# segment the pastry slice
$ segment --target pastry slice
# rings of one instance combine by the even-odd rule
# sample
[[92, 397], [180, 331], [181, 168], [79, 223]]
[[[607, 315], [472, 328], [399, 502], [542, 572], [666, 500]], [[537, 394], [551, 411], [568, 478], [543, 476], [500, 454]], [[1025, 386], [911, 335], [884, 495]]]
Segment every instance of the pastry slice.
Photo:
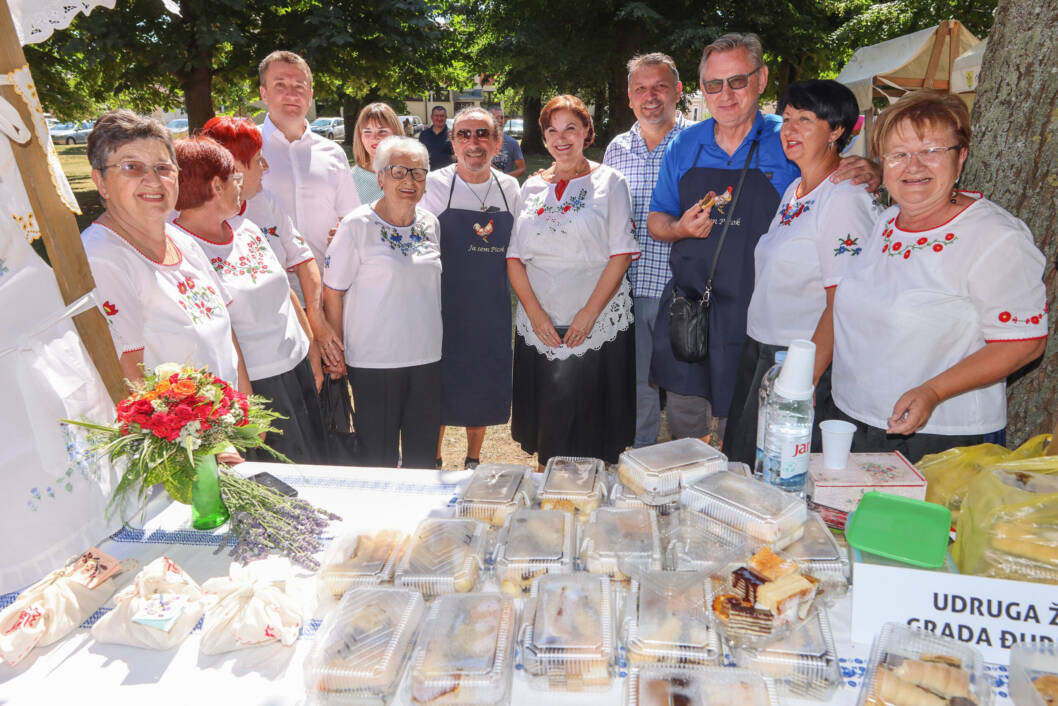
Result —
[[970, 689], [969, 673], [961, 669], [945, 664], [934, 662], [929, 662], [913, 659], [907, 659], [893, 670], [894, 674], [904, 680], [949, 700], [955, 697], [973, 698]]
[[770, 581], [775, 581], [785, 576], [796, 573], [799, 567], [796, 563], [778, 556], [767, 547], [764, 547], [749, 559], [747, 566], [761, 576]]

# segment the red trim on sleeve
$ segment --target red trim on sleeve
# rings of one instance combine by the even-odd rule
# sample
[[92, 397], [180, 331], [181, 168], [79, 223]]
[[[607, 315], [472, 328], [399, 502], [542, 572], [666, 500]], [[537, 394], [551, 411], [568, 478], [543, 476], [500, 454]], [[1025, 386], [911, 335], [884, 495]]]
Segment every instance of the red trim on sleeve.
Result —
[[508, 261], [521, 261], [521, 258], [519, 257], [508, 257], [504, 259]]
[[144, 351], [144, 346], [139, 346], [141, 347], [123, 350], [121, 354], [139, 352]]
[[1045, 339], [1047, 338], [1047, 334], [1042, 336], [1032, 337], [1026, 338], [1004, 339], [985, 339], [985, 343], [1004, 342], [1014, 342], [1029, 341]]
[[609, 256], [610, 260], [616, 257], [626, 255], [633, 255], [632, 260], [635, 261], [641, 257], [641, 251], [629, 251], [625, 252], [614, 253]]
[[302, 264], [304, 264], [315, 259], [314, 257], [310, 257], [293, 265], [286, 268], [287, 272], [292, 272], [298, 267]]
[[826, 286], [823, 288], [826, 290], [833, 289], [837, 287], [839, 285], [835, 284], [834, 285]]

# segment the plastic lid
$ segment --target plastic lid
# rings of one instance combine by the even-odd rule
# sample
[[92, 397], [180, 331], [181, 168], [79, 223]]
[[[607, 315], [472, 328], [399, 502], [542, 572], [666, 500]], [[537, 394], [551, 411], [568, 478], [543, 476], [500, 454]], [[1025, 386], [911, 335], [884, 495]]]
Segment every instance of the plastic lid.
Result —
[[388, 703], [394, 695], [404, 666], [410, 654], [413, 640], [424, 613], [423, 599], [418, 592], [395, 588], [355, 588], [346, 593], [334, 612], [325, 619], [305, 663], [305, 681], [310, 700], [316, 703]]
[[420, 523], [412, 537], [410, 545], [398, 567], [394, 581], [396, 585], [417, 589], [426, 597], [453, 592], [468, 592], [474, 589], [483, 560], [487, 529], [486, 525], [476, 520], [441, 518], [424, 520]]
[[947, 551], [951, 524], [951, 512], [947, 507], [915, 499], [873, 491], [864, 494], [856, 510], [849, 518], [845, 536], [849, 544], [861, 550], [923, 568], [937, 568], [943, 565]]
[[625, 694], [625, 706], [667, 706], [671, 704], [680, 704], [714, 706], [777, 706], [779, 702], [774, 686], [760, 674], [745, 669], [718, 667], [707, 667], [687, 669], [658, 666], [654, 667], [637, 667], [629, 672]]
[[335, 597], [339, 597], [352, 587], [377, 584], [390, 580], [396, 563], [405, 544], [404, 534], [396, 530], [384, 530], [375, 535], [345, 535], [332, 543], [323, 560], [319, 574], [320, 583]]
[[677, 499], [681, 484], [692, 483], [703, 476], [727, 468], [727, 456], [698, 438], [683, 438], [660, 444], [627, 450], [620, 455], [618, 473], [623, 484], [642, 495], [643, 499], [651, 504], [657, 504]]
[[1043, 690], [1049, 688], [1049, 693], [1053, 695], [1055, 687], [1058, 686], [1058, 647], [1055, 643], [1033, 642], [1015, 644], [1011, 649], [1010, 664], [1010, 694], [1012, 702], [1021, 706], [1049, 706], [1049, 702], [1043, 697]]
[[596, 459], [565, 457], [552, 457], [547, 464], [540, 496], [585, 496], [600, 492], [598, 485], [600, 478], [600, 467], [602, 462]]
[[533, 580], [538, 576], [548, 573], [569, 572], [573, 570], [573, 520], [569, 513], [557, 510], [541, 510], [519, 509], [510, 516], [498, 542], [494, 571], [502, 591], [512, 595], [520, 595], [529, 591]]
[[774, 384], [773, 390], [779, 395], [791, 400], [805, 400], [811, 398], [814, 390], [813, 382], [816, 345], [810, 341], [802, 339], [795, 339], [790, 344], [781, 371]]
[[534, 581], [530, 601], [526, 605], [522, 639], [522, 664], [529, 676], [546, 678], [546, 686], [555, 689], [575, 689], [606, 688], [610, 683], [614, 644], [610, 580], [604, 576], [579, 573], [564, 575], [546, 575]]
[[588, 524], [583, 530], [579, 557], [582, 565], [589, 573], [602, 573], [618, 580], [625, 580], [630, 571], [639, 570], [661, 569], [661, 547], [656, 518], [646, 507], [622, 509], [618, 508], [603, 508], [593, 511]]
[[982, 655], [972, 646], [898, 623], [886, 623], [873, 642], [866, 675], [857, 706], [865, 706], [875, 700], [878, 692], [887, 693], [894, 688], [904, 690], [910, 684], [912, 688], [923, 685], [919, 676], [924, 669], [930, 672], [942, 671], [951, 696], [961, 695], [968, 697], [979, 706], [990, 706], [993, 702], [992, 689], [984, 672]]
[[666, 554], [667, 558], [666, 565], [675, 571], [701, 571], [718, 574], [722, 569], [752, 553], [750, 548], [752, 540], [746, 535], [716, 522], [698, 522], [685, 516], [670, 539]]
[[413, 656], [408, 681], [408, 692], [411, 703], [497, 704], [506, 702], [510, 691], [512, 641], [515, 630], [515, 606], [512, 597], [498, 594], [475, 593], [440, 596], [432, 606]]
[[803, 499], [760, 480], [741, 476], [727, 471], [720, 471], [701, 479], [681, 492], [681, 501], [686, 509], [694, 510], [762, 542], [781, 548], [801, 537], [807, 516], [807, 507]]
[[703, 617], [700, 606], [709, 603], [708, 576], [702, 572], [651, 571], [643, 573], [638, 580], [632, 582], [627, 601], [624, 635], [630, 663], [666, 662], [673, 664], [717, 664], [721, 654], [718, 632]]
[[780, 692], [796, 697], [827, 701], [843, 680], [828, 617], [825, 611], [819, 611], [816, 616], [793, 629], [788, 635], [760, 649], [734, 648], [733, 655], [737, 666], [755, 671], [775, 679]]
[[529, 506], [533, 492], [530, 467], [510, 464], [484, 464], [477, 467], [466, 488], [456, 501], [456, 516], [461, 517], [469, 517], [491, 523], [495, 526], [502, 526], [506, 518], [517, 506]]

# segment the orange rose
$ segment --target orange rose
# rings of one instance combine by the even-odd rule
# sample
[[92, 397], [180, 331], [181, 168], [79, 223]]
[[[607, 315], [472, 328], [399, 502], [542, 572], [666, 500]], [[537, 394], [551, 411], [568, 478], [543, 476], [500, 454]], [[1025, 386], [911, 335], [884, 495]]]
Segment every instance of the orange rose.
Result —
[[154, 390], [150, 390], [143, 394], [142, 399], [150, 401], [157, 399], [158, 393]]
[[180, 396], [184, 396], [193, 395], [196, 391], [196, 386], [194, 382], [188, 379], [180, 379], [174, 384], [172, 389]]
[[155, 392], [159, 394], [163, 394], [169, 391], [171, 386], [169, 382], [165, 380], [162, 380], [157, 383], [154, 388]]

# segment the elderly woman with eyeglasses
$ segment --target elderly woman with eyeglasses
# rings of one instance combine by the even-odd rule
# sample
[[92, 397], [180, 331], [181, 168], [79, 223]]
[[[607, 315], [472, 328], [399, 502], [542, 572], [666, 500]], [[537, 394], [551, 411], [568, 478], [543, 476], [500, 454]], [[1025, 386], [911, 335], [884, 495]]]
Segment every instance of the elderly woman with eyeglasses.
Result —
[[323, 307], [329, 323], [344, 339], [346, 368], [327, 367], [332, 375], [348, 375], [356, 410], [363, 465], [391, 467], [433, 468], [441, 414], [440, 364], [442, 339], [441, 304], [441, 267], [437, 216], [417, 206], [424, 193], [429, 166], [428, 154], [420, 142], [411, 138], [395, 136], [384, 139], [375, 151], [374, 164], [382, 197], [351, 212], [342, 221], [325, 255]]
[[834, 415], [855, 423], [854, 451], [899, 451], [914, 462], [926, 454], [989, 440], [1000, 440], [1006, 424], [1005, 378], [1043, 353], [1048, 328], [1045, 288], [1042, 279], [1045, 261], [1024, 223], [978, 193], [957, 189], [970, 142], [969, 115], [965, 105], [957, 96], [916, 90], [883, 112], [871, 138], [871, 150], [882, 158], [883, 181], [895, 204], [878, 218], [863, 253], [852, 263], [837, 288], [834, 299], [833, 392]]
[[175, 226], [197, 242], [232, 298], [228, 306], [233, 328], [240, 341], [249, 378], [255, 392], [269, 400], [270, 407], [285, 417], [275, 423], [281, 434], [270, 435], [265, 441], [273, 448], [297, 463], [321, 463], [324, 440], [319, 398], [309, 357], [309, 324], [292, 291], [284, 269], [256, 224], [240, 214], [244, 202], [240, 191], [245, 179], [232, 153], [209, 137], [198, 136], [176, 142], [175, 148], [180, 174]]
[[108, 321], [124, 376], [133, 381], [143, 378], [142, 366], [153, 367], [166, 362], [209, 368], [214, 374], [237, 385], [242, 392], [252, 391], [226, 305], [232, 300], [203, 252], [191, 237], [166, 221], [178, 201], [178, 169], [170, 134], [159, 122], [121, 109], [100, 116], [87, 140], [87, 155], [92, 168], [91, 176], [106, 207], [102, 215], [81, 234], [103, 313]]

